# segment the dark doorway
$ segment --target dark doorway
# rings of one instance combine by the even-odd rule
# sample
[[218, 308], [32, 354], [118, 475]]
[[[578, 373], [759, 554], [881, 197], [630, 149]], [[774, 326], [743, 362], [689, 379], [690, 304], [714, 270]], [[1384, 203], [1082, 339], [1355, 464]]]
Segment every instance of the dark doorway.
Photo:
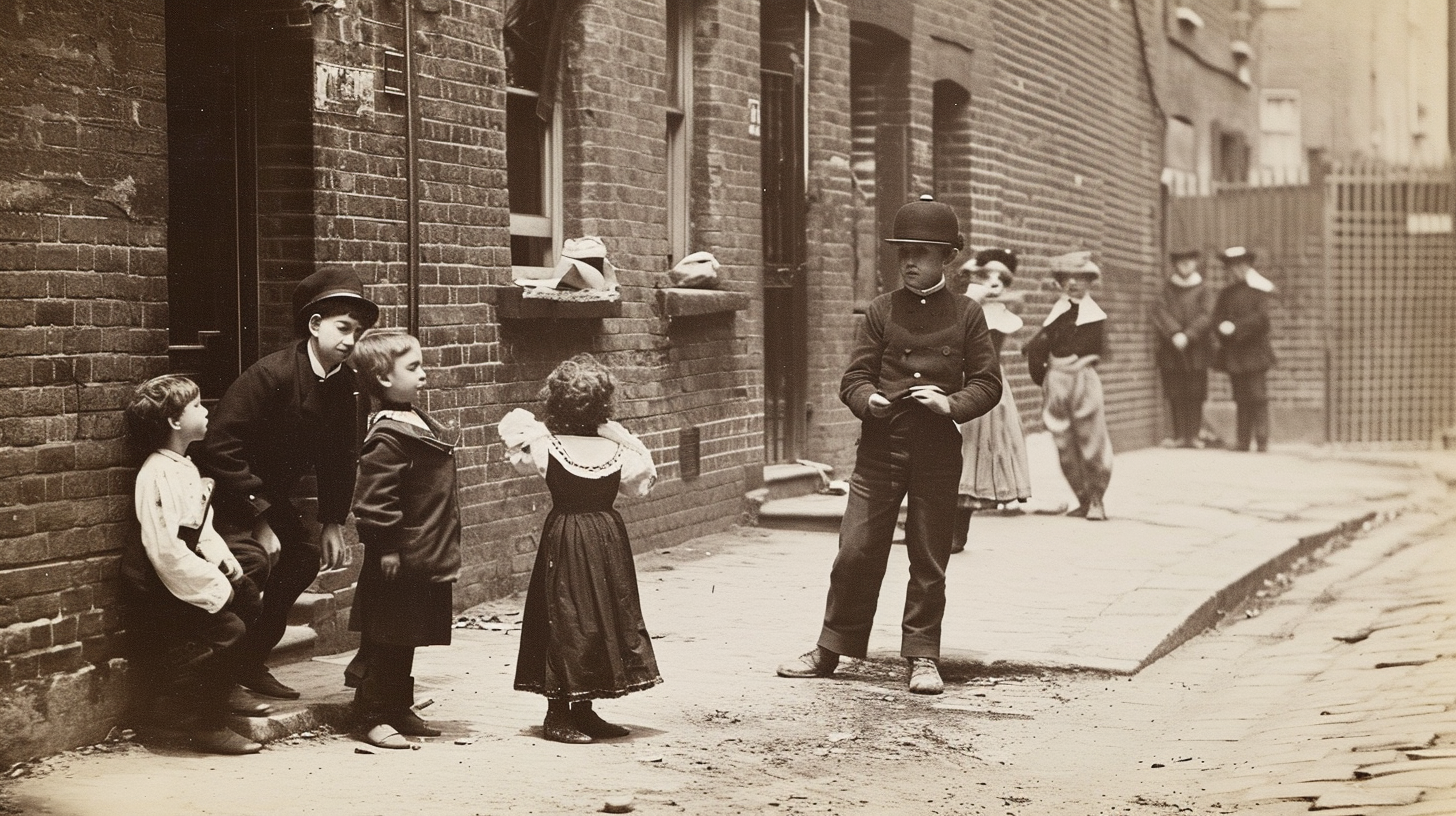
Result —
[[805, 274], [806, 239], [805, 235], [803, 69], [805, 11], [793, 3], [764, 4], [761, 11], [762, 69], [761, 161], [764, 274], [765, 457], [768, 463], [795, 461], [803, 455], [807, 430], [807, 338], [808, 304]]

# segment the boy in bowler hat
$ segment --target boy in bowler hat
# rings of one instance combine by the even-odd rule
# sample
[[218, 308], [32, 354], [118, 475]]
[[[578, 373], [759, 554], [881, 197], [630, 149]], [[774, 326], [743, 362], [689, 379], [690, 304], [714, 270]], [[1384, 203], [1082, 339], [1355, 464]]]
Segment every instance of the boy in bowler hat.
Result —
[[950, 557], [961, 467], [961, 439], [957, 425], [985, 414], [997, 405], [1002, 389], [999, 365], [981, 305], [946, 288], [945, 271], [963, 246], [955, 211], [927, 195], [902, 207], [895, 216], [891, 242], [897, 245], [903, 287], [873, 299], [858, 330], [850, 361], [841, 383], [840, 398], [863, 424], [819, 641], [814, 649], [777, 668], [783, 677], [828, 677], [834, 673], [841, 655], [864, 658], [901, 503], [909, 494], [905, 544], [911, 567], [902, 624], [901, 655], [907, 660], [911, 693], [938, 694], [944, 689], [938, 666], [945, 599], [945, 571]]
[[1219, 294], [1214, 306], [1212, 320], [1220, 342], [1214, 361], [1214, 367], [1228, 374], [1236, 407], [1236, 450], [1247, 451], [1252, 441], [1260, 453], [1267, 450], [1269, 431], [1267, 372], [1276, 362], [1269, 336], [1270, 324], [1267, 301], [1274, 288], [1274, 284], [1254, 269], [1255, 252], [1241, 246], [1226, 248], [1220, 256], [1231, 281]]
[[1185, 249], [1169, 253], [1174, 269], [1153, 306], [1152, 322], [1156, 345], [1155, 358], [1166, 398], [1171, 408], [1173, 432], [1171, 437], [1163, 441], [1163, 447], [1202, 448], [1204, 444], [1199, 435], [1202, 428], [1203, 406], [1207, 393], [1208, 368], [1212, 355], [1211, 319], [1214, 295], [1210, 287], [1205, 285], [1198, 268], [1199, 252], [1195, 249]]
[[[294, 326], [299, 342], [254, 362], [224, 393], [202, 442], [199, 464], [215, 481], [216, 527], [250, 579], [263, 591], [262, 608], [239, 647], [237, 682], [258, 694], [292, 700], [300, 694], [277, 680], [264, 663], [284, 634], [289, 610], [319, 573], [321, 564], [330, 569], [343, 566], [346, 556], [343, 528], [353, 496], [360, 441], [361, 400], [353, 371], [345, 364], [360, 333], [375, 324], [379, 308], [367, 298], [358, 277], [348, 270], [330, 269], [314, 273], [298, 284], [293, 296]], [[296, 492], [310, 473], [316, 477], [320, 542], [311, 542], [299, 511], [295, 506]]]

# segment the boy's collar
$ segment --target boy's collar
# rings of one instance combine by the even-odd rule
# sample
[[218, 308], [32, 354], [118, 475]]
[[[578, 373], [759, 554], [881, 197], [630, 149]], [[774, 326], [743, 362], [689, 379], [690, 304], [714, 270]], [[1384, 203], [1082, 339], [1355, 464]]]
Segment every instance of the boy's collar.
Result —
[[[1078, 313], [1074, 325], [1079, 326], [1099, 321], [1105, 320], [1107, 316], [1100, 306], [1094, 302], [1090, 294], [1089, 294], [1082, 297], [1078, 303]], [[1068, 295], [1062, 295], [1052, 308], [1042, 325], [1048, 326], [1064, 313], [1072, 308], [1073, 303]]]
[[342, 362], [338, 364], [332, 369], [326, 372], [314, 348], [314, 343], [312, 339], [304, 341], [310, 366], [315, 376], [321, 380], [325, 380], [337, 373], [342, 367]]
[[920, 297], [924, 297], [944, 289], [946, 285], [946, 281], [943, 276], [936, 284], [924, 290], [918, 290], [905, 284], [904, 288], [908, 291]]
[[1193, 274], [1185, 278], [1175, 273], [1171, 277], [1171, 282], [1175, 285], [1184, 288], [1191, 288], [1202, 283], [1203, 279], [1201, 273], [1195, 271]]
[[155, 452], [162, 455], [167, 458], [180, 462], [190, 461], [186, 455], [166, 447], [159, 447]]

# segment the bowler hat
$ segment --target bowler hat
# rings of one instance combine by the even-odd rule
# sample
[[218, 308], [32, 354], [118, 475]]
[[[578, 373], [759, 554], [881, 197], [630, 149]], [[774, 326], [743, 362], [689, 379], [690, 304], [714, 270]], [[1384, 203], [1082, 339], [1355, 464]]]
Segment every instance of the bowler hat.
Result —
[[1253, 251], [1242, 246], [1233, 246], [1223, 250], [1219, 257], [1224, 264], [1230, 264], [1236, 262], [1243, 262], [1251, 264], [1256, 261], [1256, 253]]
[[1200, 254], [1198, 249], [1185, 248], [1169, 252], [1169, 258], [1174, 264], [1185, 260], [1191, 260], [1199, 258]]
[[295, 288], [292, 299], [296, 323], [303, 323], [316, 311], [316, 307], [324, 301], [337, 299], [352, 301], [352, 306], [359, 310], [365, 324], [370, 327], [377, 321], [379, 307], [365, 295], [362, 284], [355, 273], [347, 269], [331, 268], [317, 271], [304, 279]]
[[933, 244], [948, 246], [958, 250], [963, 246], [957, 217], [953, 209], [947, 205], [935, 201], [932, 195], [924, 194], [916, 201], [905, 204], [897, 211], [893, 224], [892, 237], [885, 239], [888, 243]]

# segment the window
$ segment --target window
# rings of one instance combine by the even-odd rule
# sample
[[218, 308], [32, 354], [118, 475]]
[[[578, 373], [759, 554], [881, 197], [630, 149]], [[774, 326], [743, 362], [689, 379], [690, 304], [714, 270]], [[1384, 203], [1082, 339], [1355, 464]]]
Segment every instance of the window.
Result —
[[561, 208], [561, 106], [552, 104], [543, 120], [540, 99], [547, 62], [547, 43], [554, 3], [510, 0], [506, 14], [505, 39], [507, 70], [506, 157], [510, 216], [511, 264], [516, 276], [532, 277], [531, 271], [551, 268], [563, 239]]
[[1240, 183], [1248, 181], [1249, 165], [1249, 147], [1243, 133], [1215, 130], [1218, 149], [1215, 159], [1214, 175], [1216, 181], [1227, 183]]
[[667, 0], [666, 36], [666, 80], [667, 102], [666, 126], [667, 162], [667, 233], [670, 265], [689, 253], [690, 233], [690, 180], [693, 44], [695, 0]]
[[1175, 116], [1168, 119], [1165, 146], [1165, 167], [1181, 172], [1195, 172], [1197, 168], [1197, 143], [1194, 125], [1187, 117]]
[[1285, 172], [1298, 172], [1303, 165], [1303, 151], [1301, 142], [1300, 109], [1298, 90], [1271, 90], [1261, 91], [1260, 121], [1261, 136], [1259, 162], [1262, 167]]

